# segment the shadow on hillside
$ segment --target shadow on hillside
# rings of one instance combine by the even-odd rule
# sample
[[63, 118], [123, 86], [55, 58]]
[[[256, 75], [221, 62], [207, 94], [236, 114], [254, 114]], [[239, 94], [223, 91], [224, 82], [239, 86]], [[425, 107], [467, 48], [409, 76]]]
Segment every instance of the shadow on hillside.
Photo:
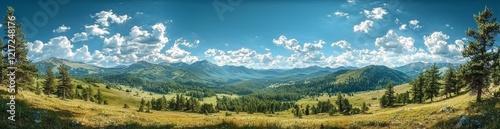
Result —
[[[499, 129], [500, 127], [500, 98], [490, 98], [478, 103], [469, 103], [468, 107], [466, 108], [465, 115], [453, 117], [448, 120], [438, 122], [430, 128], [495, 128]], [[458, 123], [463, 123], [462, 126], [458, 127]]]
[[67, 128], [72, 127], [72, 121], [68, 119], [73, 116], [72, 112], [67, 110], [57, 111], [48, 110], [36, 108], [32, 108], [27, 102], [23, 100], [15, 99], [15, 122], [8, 119], [7, 118], [12, 115], [6, 111], [12, 107], [6, 104], [11, 102], [10, 93], [4, 90], [0, 90], [0, 102], [2, 106], [0, 109], [1, 110], [0, 115], [1, 118], [0, 123], [0, 128], [5, 129], [17, 128], [18, 129], [43, 128]]

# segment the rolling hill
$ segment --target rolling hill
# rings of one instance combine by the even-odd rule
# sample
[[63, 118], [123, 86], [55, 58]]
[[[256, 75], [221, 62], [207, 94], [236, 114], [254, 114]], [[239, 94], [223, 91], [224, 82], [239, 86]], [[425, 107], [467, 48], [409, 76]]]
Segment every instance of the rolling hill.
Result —
[[310, 95], [321, 94], [321, 93], [352, 92], [380, 89], [386, 86], [387, 83], [392, 82], [395, 84], [401, 84], [410, 81], [410, 77], [402, 72], [383, 66], [371, 65], [358, 69], [350, 70], [346, 69], [335, 72], [325, 76], [292, 83], [279, 84], [277, 87], [276, 85], [273, 87], [285, 91], [301, 93], [306, 93]]
[[53, 68], [52, 71], [57, 72], [58, 72], [57, 69], [58, 66], [63, 65], [67, 66], [70, 73], [70, 74], [75, 75], [83, 75], [100, 73], [104, 72], [106, 69], [104, 68], [92, 65], [86, 64], [82, 62], [71, 61], [69, 60], [52, 57], [38, 62], [34, 63], [35, 65], [38, 69], [39, 74], [44, 75], [47, 67], [47, 66], [51, 66]]

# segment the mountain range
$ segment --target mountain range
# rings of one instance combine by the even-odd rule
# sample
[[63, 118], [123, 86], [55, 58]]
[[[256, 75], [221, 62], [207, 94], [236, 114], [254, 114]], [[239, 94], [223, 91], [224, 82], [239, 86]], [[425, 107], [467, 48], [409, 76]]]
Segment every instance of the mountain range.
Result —
[[[415, 62], [416, 63], [412, 63], [405, 65], [393, 68], [394, 69], [403, 72], [412, 78], [416, 78], [422, 72], [426, 69], [431, 68], [433, 64], [433, 63]], [[453, 63], [436, 63], [436, 65], [441, 73], [442, 76], [448, 68], [448, 67], [452, 67], [456, 70], [459, 68], [457, 67], [461, 64]]]
[[[155, 64], [144, 61], [140, 61], [130, 65], [123, 65], [110, 68], [105, 68], [79, 62], [56, 58], [50, 58], [34, 63], [38, 68], [41, 75], [45, 73], [47, 66], [51, 66], [53, 71], [57, 72], [56, 66], [65, 65], [73, 76], [88, 77], [96, 78], [106, 82], [117, 83], [127, 85], [135, 85], [139, 86], [152, 85], [151, 82], [169, 82], [187, 86], [216, 87], [226, 86], [247, 89], [254, 89], [284, 86], [294, 84], [306, 85], [309, 84], [319, 84], [353, 86], [363, 85], [363, 90], [378, 89], [390, 81], [398, 84], [408, 82], [422, 71], [432, 66], [432, 64], [419, 62], [409, 64], [391, 69], [385, 66], [380, 66], [372, 65], [361, 68], [351, 67], [339, 67], [335, 68], [314, 66], [304, 68], [284, 69], [252, 69], [241, 66], [219, 66], [205, 60], [196, 62], [191, 64], [183, 63], [163, 63]], [[444, 70], [447, 66], [457, 66], [456, 64], [444, 63], [437, 63], [438, 67]], [[160, 85], [168, 85], [163, 83]]]

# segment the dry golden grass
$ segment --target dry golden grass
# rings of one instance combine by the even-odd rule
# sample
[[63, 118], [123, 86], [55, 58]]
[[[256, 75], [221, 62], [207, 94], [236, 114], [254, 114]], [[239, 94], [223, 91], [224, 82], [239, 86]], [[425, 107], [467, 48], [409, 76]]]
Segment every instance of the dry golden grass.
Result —
[[[17, 98], [28, 102], [31, 107], [57, 111], [70, 111], [73, 115], [70, 119], [78, 120], [86, 126], [95, 127], [102, 127], [112, 125], [120, 125], [130, 123], [138, 123], [142, 125], [156, 125], [175, 124], [178, 128], [187, 127], [199, 127], [218, 124], [223, 121], [232, 122], [239, 126], [249, 125], [264, 126], [271, 124], [277, 125], [283, 127], [294, 127], [317, 128], [321, 125], [332, 125], [346, 127], [391, 128], [415, 128], [419, 125], [423, 127], [429, 127], [441, 121], [464, 114], [468, 103], [474, 101], [474, 97], [467, 94], [458, 96], [450, 99], [437, 99], [437, 102], [426, 104], [412, 104], [395, 108], [390, 108], [380, 109], [378, 106], [378, 100], [372, 100], [371, 97], [378, 97], [382, 95], [384, 90], [357, 93], [353, 96], [349, 96], [348, 98], [354, 106], [360, 106], [360, 103], [365, 102], [372, 104], [369, 110], [370, 114], [361, 114], [348, 116], [338, 115], [330, 116], [326, 114], [303, 116], [303, 118], [295, 118], [289, 111], [279, 112], [275, 114], [263, 114], [259, 113], [253, 114], [241, 113], [237, 114], [233, 112], [231, 116], [225, 116], [225, 112], [223, 111], [209, 115], [169, 111], [153, 111], [153, 113], [141, 113], [136, 111], [140, 98], [115, 89], [105, 89], [103, 84], [99, 84], [101, 89], [110, 101], [110, 105], [99, 105], [91, 102], [87, 102], [80, 100], [62, 100], [53, 96], [37, 95], [32, 92], [21, 91]], [[445, 106], [450, 106], [457, 110], [451, 113], [441, 113], [436, 111]], [[396, 92], [401, 93], [409, 89], [410, 85], [395, 86]], [[316, 104], [315, 99], [303, 99], [298, 102], [300, 104]], [[215, 97], [205, 98], [204, 102], [211, 103], [215, 103]], [[127, 102], [131, 108], [126, 109], [122, 108], [123, 102]], [[373, 126], [373, 123], [386, 123], [389, 125], [381, 126]], [[322, 100], [329, 99], [328, 96], [322, 96], [317, 99]], [[155, 98], [162, 95], [157, 94], [153, 94]], [[151, 96], [145, 93], [141, 96]], [[332, 96], [332, 102], [337, 96]], [[7, 90], [3, 86], [0, 90]], [[173, 97], [172, 94], [166, 96]]]

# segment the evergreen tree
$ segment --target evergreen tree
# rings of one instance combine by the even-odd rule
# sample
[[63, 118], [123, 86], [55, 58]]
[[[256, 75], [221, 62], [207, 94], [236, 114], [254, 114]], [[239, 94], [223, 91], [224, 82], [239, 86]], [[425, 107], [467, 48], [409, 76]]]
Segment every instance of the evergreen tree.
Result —
[[305, 113], [303, 114], [308, 115], [309, 115], [310, 111], [310, 107], [308, 103], [306, 106]]
[[58, 95], [64, 99], [66, 99], [67, 96], [70, 96], [70, 92], [73, 86], [72, 81], [71, 75], [69, 73], [67, 69], [64, 65], [60, 65], [58, 68], [60, 74], [59, 79], [60, 84], [58, 88], [59, 93]]
[[343, 108], [344, 110], [343, 99], [344, 99], [340, 93], [339, 95], [338, 93], [337, 98], [336, 102], [335, 102], [338, 107], [338, 108], [341, 112]]
[[[13, 48], [15, 55], [14, 60], [9, 59], [8, 53], [5, 59], [12, 61], [14, 61], [13, 66], [16, 67], [15, 72], [16, 77], [16, 81], [15, 94], [17, 94], [19, 87], [23, 87], [32, 86], [35, 84], [35, 77], [37, 77], [37, 70], [36, 66], [32, 64], [30, 60], [27, 59], [28, 50], [27, 47], [27, 42], [24, 35], [22, 31], [22, 26], [16, 22], [16, 18], [14, 15], [14, 9], [10, 5], [7, 9], [7, 13], [4, 17], [5, 21], [3, 25], [5, 31], [5, 35], [4, 39], [15, 41], [16, 42], [9, 42], [2, 48], [7, 49]], [[10, 26], [15, 26], [15, 29], [10, 29]], [[14, 47], [6, 47], [9, 45]], [[10, 51], [12, 50], [7, 50]]]
[[314, 114], [318, 114], [317, 108], [313, 105], [311, 109], [313, 115]]
[[385, 95], [383, 95], [380, 99], [379, 101], [380, 103], [381, 108], [383, 108], [387, 107], [388, 103], [388, 97]]
[[492, 83], [495, 85], [499, 85], [500, 83], [500, 47], [498, 47], [497, 50], [497, 54], [495, 54], [494, 58], [494, 62], [493, 62], [491, 75], [490, 75]]
[[434, 63], [431, 68], [425, 71], [425, 81], [426, 79], [424, 92], [425, 94], [425, 99], [431, 99], [432, 102], [433, 100], [433, 98], [438, 96], [439, 94], [440, 86], [441, 84], [437, 81], [439, 80], [440, 72], [437, 67], [436, 64], [437, 63]]
[[149, 100], [147, 103], [146, 101], [146, 111], [144, 112], [149, 113], [153, 113], [149, 110], [151, 109], [151, 104]]
[[445, 85], [443, 85], [444, 87], [442, 91], [442, 95], [446, 95], [446, 97], [450, 97], [452, 93], [456, 92], [455, 91], [454, 88], [456, 87], [457, 83], [455, 72], [454, 68], [453, 67], [449, 67], [444, 76]]
[[294, 116], [297, 117], [302, 118], [302, 114], [300, 110], [300, 106], [299, 105], [295, 105], [293, 109]]
[[500, 33], [500, 25], [493, 16], [494, 15], [491, 9], [485, 7], [484, 11], [483, 11], [476, 15], [473, 16], [477, 24], [477, 30], [470, 28], [466, 31], [466, 35], [471, 37], [475, 40], [469, 40], [468, 45], [464, 46], [464, 51], [461, 52], [463, 56], [470, 59], [465, 65], [466, 69], [464, 78], [461, 79], [467, 79], [468, 89], [471, 94], [476, 94], [476, 101], [480, 103], [483, 90], [488, 88], [491, 79], [489, 77], [492, 71], [491, 67], [495, 59], [495, 52], [491, 49], [495, 42], [495, 36]]
[[366, 113], [369, 109], [369, 108], [364, 101], [361, 108], [361, 112], [364, 113]]
[[412, 85], [412, 89], [411, 90], [413, 94], [413, 102], [418, 103], [423, 103], [424, 101], [424, 85], [425, 83], [424, 72], [421, 72], [417, 78], [416, 78], [411, 82], [409, 83]]
[[138, 112], [144, 112], [145, 101], [143, 97], [141, 100], [141, 105], [139, 107]]
[[96, 103], [101, 104], [104, 102], [104, 99], [102, 94], [99, 88], [96, 95], [95, 94]]
[[51, 66], [47, 66], [45, 75], [46, 79], [44, 82], [44, 90], [43, 90], [46, 95], [49, 95], [54, 92], [53, 84], [54, 86], [55, 84], [55, 76], [52, 70], [54, 68]]
[[459, 66], [456, 77], [457, 84], [456, 84], [454, 89], [454, 93], [458, 95], [462, 89], [462, 88], [467, 87], [468, 83], [467, 85], [467, 79], [465, 79], [465, 75], [467, 70], [465, 69], [467, 68], [463, 66], [465, 65], [459, 65]]
[[384, 106], [381, 107], [388, 107], [393, 106], [396, 100], [396, 97], [394, 95], [393, 83], [391, 82], [389, 82], [386, 87], [386, 91], [385, 91], [384, 95], [386, 98], [386, 102]]
[[348, 99], [344, 99], [342, 100], [343, 106], [343, 108], [341, 109], [339, 108], [341, 113], [345, 115], [349, 115], [350, 114], [352, 109], [352, 105], [349, 103]]

